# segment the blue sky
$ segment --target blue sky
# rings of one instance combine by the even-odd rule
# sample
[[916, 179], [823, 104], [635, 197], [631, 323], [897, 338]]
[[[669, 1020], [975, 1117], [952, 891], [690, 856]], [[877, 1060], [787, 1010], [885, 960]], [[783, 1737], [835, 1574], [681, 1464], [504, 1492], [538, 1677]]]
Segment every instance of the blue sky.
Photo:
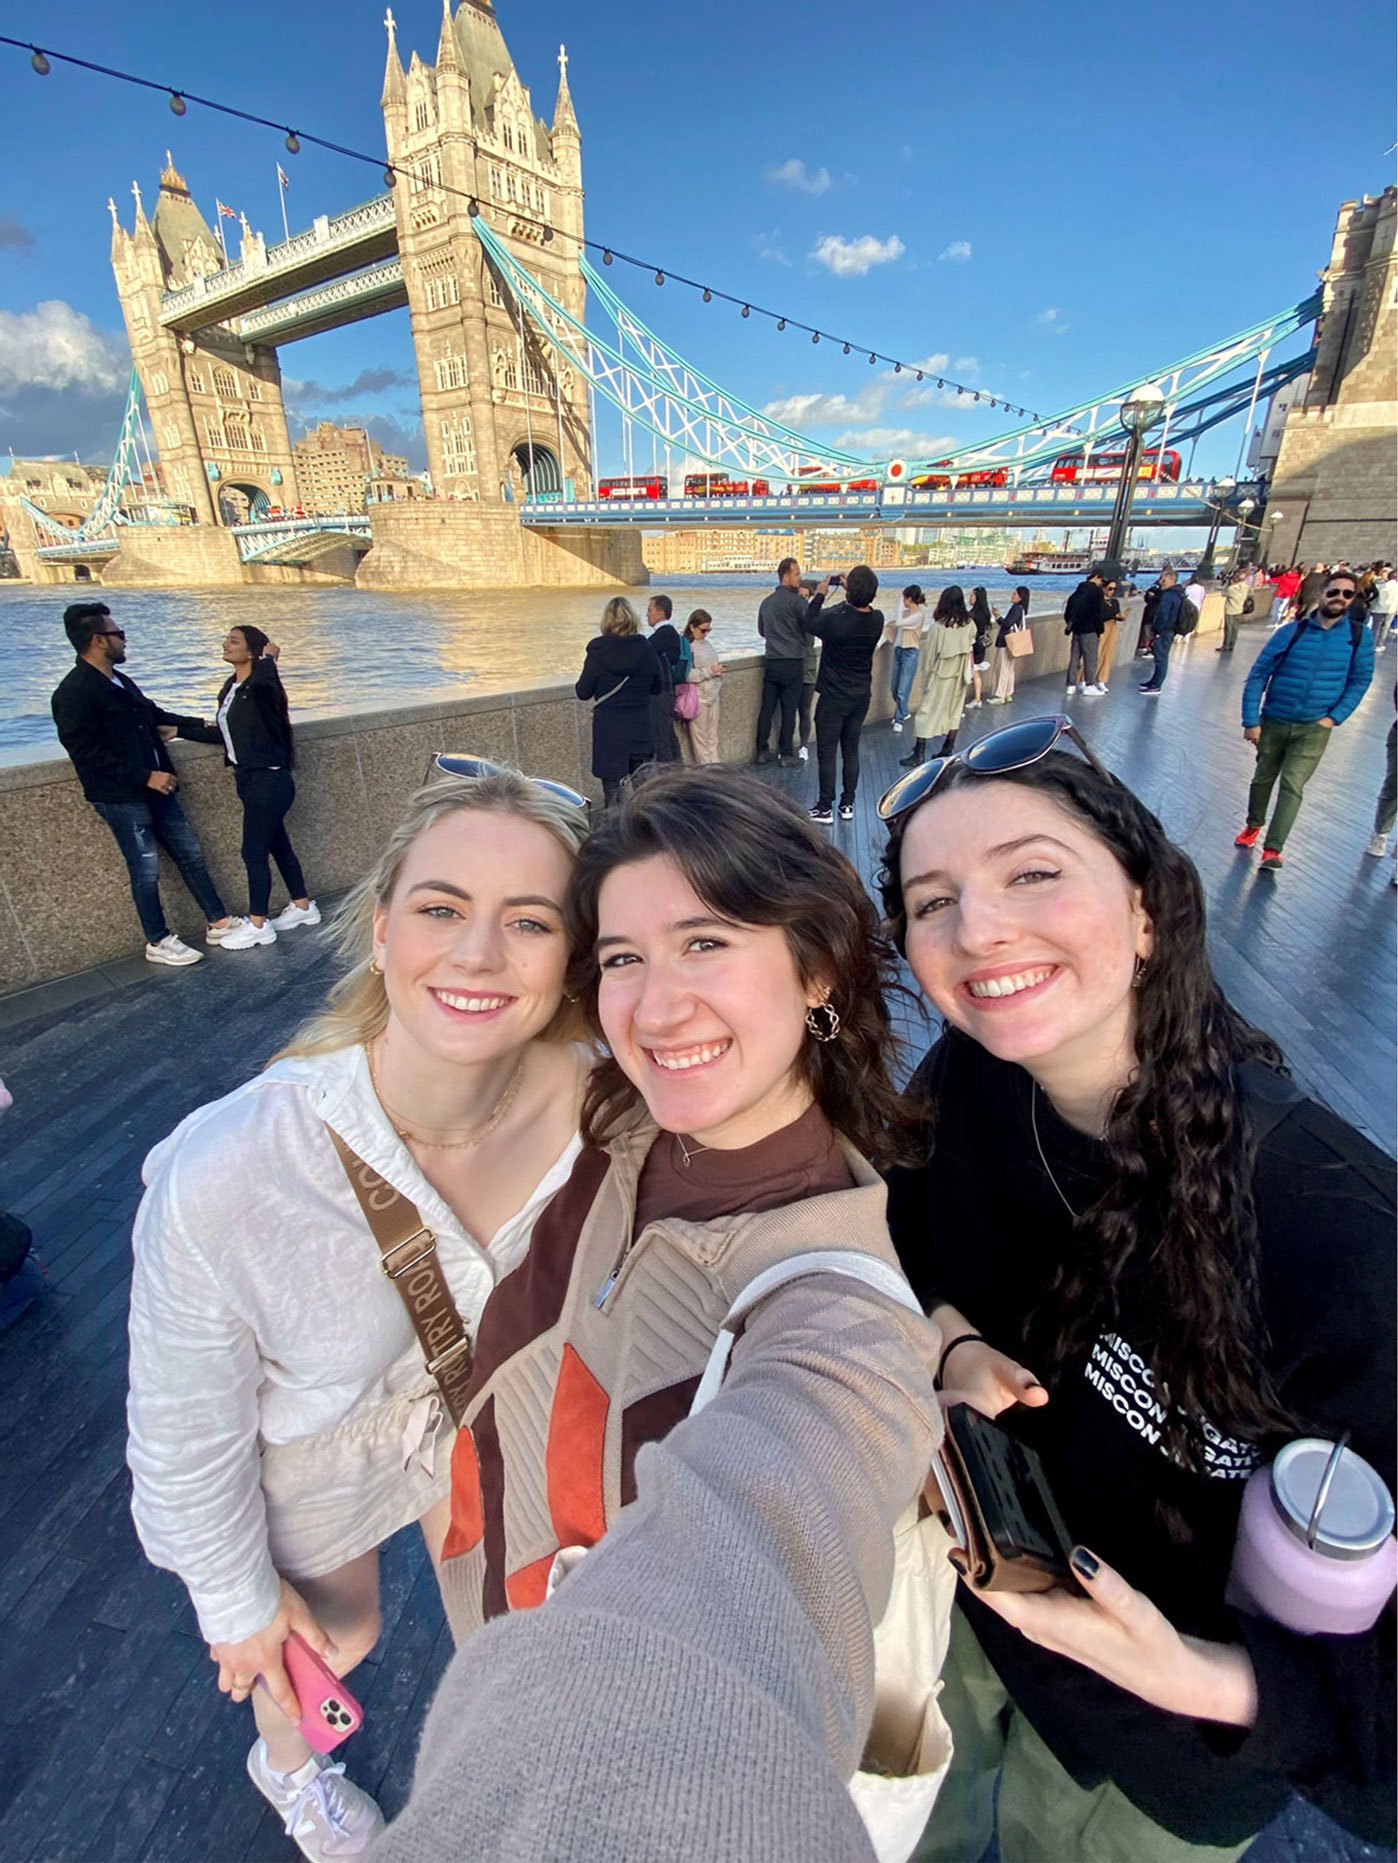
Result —
[[[500, 23], [539, 114], [551, 118], [562, 39], [581, 127], [590, 235], [911, 361], [940, 355], [948, 372], [1046, 414], [1194, 351], [1301, 299], [1327, 257], [1338, 202], [1391, 181], [1393, 13], [1389, 0], [1349, 0], [1329, 14], [1304, 0], [1274, 0], [1262, 17], [1193, 0], [984, 0], [921, 10], [880, 0], [717, 0], [681, 8], [619, 0], [600, 10], [550, 0], [500, 0]], [[291, 230], [379, 191], [376, 170], [309, 149], [289, 160], [278, 137], [197, 110], [176, 121], [161, 98], [59, 66], [40, 80], [23, 54], [0, 47], [0, 116], [11, 156], [0, 179], [0, 451], [110, 457], [128, 369], [109, 261], [109, 193], [129, 225], [133, 177], [151, 203], [167, 145], [211, 222], [215, 194], [279, 237], [275, 163], [289, 169]], [[177, 0], [143, 0], [138, 18], [98, 0], [34, 0], [7, 29], [381, 153], [382, 0], [241, 0], [236, 12]], [[612, 280], [648, 322], [725, 385], [830, 443], [885, 456], [985, 438], [1003, 423], [980, 408], [906, 403], [911, 385], [810, 341], [618, 267]], [[406, 311], [284, 349], [292, 422], [359, 419], [422, 464]], [[397, 0], [400, 47], [435, 55], [439, 0]], [[1233, 470], [1238, 427], [1200, 445], [1200, 469]]]

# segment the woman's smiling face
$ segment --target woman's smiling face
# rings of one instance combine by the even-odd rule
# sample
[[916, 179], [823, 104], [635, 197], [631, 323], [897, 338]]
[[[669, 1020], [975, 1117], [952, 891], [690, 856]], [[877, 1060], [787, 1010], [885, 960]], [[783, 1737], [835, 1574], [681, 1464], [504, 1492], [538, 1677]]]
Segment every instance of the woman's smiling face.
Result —
[[784, 930], [730, 923], [700, 899], [676, 862], [663, 855], [617, 867], [602, 883], [598, 904], [599, 1017], [608, 1047], [662, 1129], [691, 1135], [702, 1143], [722, 1150], [749, 1146], [795, 1120], [810, 1106], [811, 1091], [795, 1063], [806, 1038], [805, 1013], [827, 993], [818, 983], [803, 985]]
[[1025, 785], [986, 779], [959, 786], [924, 803], [909, 824], [900, 849], [908, 960], [921, 987], [943, 1017], [1001, 1059], [1026, 1065], [1071, 1051], [1112, 1053], [1130, 1040], [1136, 962], [1151, 953], [1151, 927], [1139, 894], [1106, 844], [1074, 813], [1046, 794]]

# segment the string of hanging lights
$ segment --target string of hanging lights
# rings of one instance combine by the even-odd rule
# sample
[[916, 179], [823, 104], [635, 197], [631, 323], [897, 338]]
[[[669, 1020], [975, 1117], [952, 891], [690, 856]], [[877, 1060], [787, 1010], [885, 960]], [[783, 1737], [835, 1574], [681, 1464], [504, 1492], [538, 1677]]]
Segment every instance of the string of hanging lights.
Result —
[[[841, 354], [867, 353], [868, 366], [889, 365], [896, 376], [907, 370], [917, 384], [931, 378], [934, 388], [1042, 427], [1045, 417], [1011, 402], [1007, 397], [968, 385], [919, 364], [899, 359], [809, 324], [787, 313], [773, 310], [590, 238], [569, 234], [512, 209], [512, 220], [538, 234], [545, 244], [561, 236], [581, 248], [600, 253], [605, 267], [618, 262], [651, 275], [657, 288], [670, 283], [699, 292], [703, 303], [720, 302], [738, 308], [744, 320], [757, 315], [783, 333], [789, 328], [809, 335], [813, 345], [825, 340], [841, 345]], [[226, 103], [132, 73], [1, 34], [0, 43], [30, 54], [31, 67], [38, 76], [47, 76], [56, 62], [166, 96], [171, 112], [184, 118], [190, 105], [282, 134], [287, 154], [297, 155], [304, 143], [381, 170], [383, 182], [391, 190], [400, 178], [411, 181], [412, 173], [382, 158]], [[436, 190], [467, 200], [472, 218], [482, 211], [476, 197], [445, 182], [433, 182]]]

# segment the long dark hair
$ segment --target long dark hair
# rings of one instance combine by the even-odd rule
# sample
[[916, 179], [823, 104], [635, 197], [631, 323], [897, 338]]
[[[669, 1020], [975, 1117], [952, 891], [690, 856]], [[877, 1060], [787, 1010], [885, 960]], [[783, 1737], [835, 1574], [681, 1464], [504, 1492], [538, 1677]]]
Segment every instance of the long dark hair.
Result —
[[1023, 612], [1027, 617], [1029, 611], [1031, 590], [1025, 585], [1015, 587], [1014, 594], [1016, 599], [1021, 605]]
[[973, 587], [970, 609], [971, 617], [979, 629], [983, 629], [989, 625], [992, 617], [986, 589], [982, 586]]
[[[1136, 1070], [1112, 1106], [1104, 1138], [1110, 1169], [1110, 1186], [1076, 1224], [1074, 1243], [1025, 1342], [1054, 1371], [1081, 1360], [1117, 1317], [1127, 1275], [1143, 1279], [1154, 1325], [1150, 1360], [1171, 1446], [1191, 1468], [1205, 1468], [1204, 1421], [1256, 1441], [1294, 1429], [1261, 1357], [1265, 1342], [1258, 1287], [1258, 1241], [1253, 1189], [1256, 1144], [1236, 1071], [1250, 1060], [1284, 1072], [1281, 1050], [1233, 1010], [1213, 976], [1207, 951], [1204, 894], [1196, 868], [1137, 796], [1072, 755], [1058, 753], [995, 779], [1036, 791], [1064, 807], [1107, 847], [1140, 893], [1153, 927], [1153, 949], [1135, 997]], [[899, 874], [906, 816], [892, 828], [879, 880], [886, 911], [900, 951], [907, 935]], [[937, 794], [982, 780], [959, 765], [947, 769]]]
[[[599, 896], [605, 877], [621, 866], [663, 855], [674, 861], [707, 907], [734, 923], [782, 928], [803, 984], [828, 980], [841, 1028], [833, 1041], [805, 1039], [796, 1062], [825, 1116], [870, 1160], [882, 1166], [908, 1154], [914, 1121], [889, 1079], [896, 1046], [887, 1001], [896, 988], [897, 959], [872, 900], [853, 867], [787, 798], [739, 770], [714, 766], [659, 771], [602, 820], [582, 849], [566, 900], [571, 952], [568, 983], [599, 1040], [597, 939]], [[634, 1121], [642, 1096], [610, 1056], [593, 1069], [583, 1108], [582, 1127], [586, 1141], [599, 1144]]]
[[[286, 748], [286, 767], [293, 767], [295, 758], [294, 737], [285, 690], [275, 661], [267, 661], [271, 675], [264, 689], [265, 703], [270, 709], [272, 722], [284, 739]], [[241, 634], [255, 662], [260, 661], [271, 638], [253, 624], [234, 624], [230, 630]], [[219, 700], [220, 705], [235, 682], [236, 674], [230, 674], [220, 691]]]
[[967, 626], [971, 620], [963, 590], [959, 585], [950, 585], [941, 591], [933, 615], [933, 621], [948, 626]]

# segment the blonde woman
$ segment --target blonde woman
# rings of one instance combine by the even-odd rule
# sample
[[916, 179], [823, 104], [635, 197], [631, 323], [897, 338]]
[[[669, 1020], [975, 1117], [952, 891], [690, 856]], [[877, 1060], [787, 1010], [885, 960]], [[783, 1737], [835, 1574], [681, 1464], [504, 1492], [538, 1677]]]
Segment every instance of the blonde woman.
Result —
[[697, 764], [714, 764], [720, 761], [718, 734], [721, 683], [725, 670], [716, 650], [709, 642], [714, 620], [704, 609], [697, 609], [691, 614], [682, 638], [689, 646], [690, 665], [686, 680], [697, 688], [700, 710], [686, 725], [681, 741], [688, 761]]
[[600, 633], [587, 644], [583, 669], [574, 687], [579, 700], [593, 699], [592, 740], [592, 774], [602, 782], [606, 806], [616, 805], [623, 780], [656, 756], [655, 729], [651, 700], [665, 685], [660, 660], [651, 642], [640, 635], [639, 620], [625, 597], [614, 597], [605, 606]]
[[148, 1558], [185, 1582], [226, 1694], [252, 1703], [257, 1732], [247, 1769], [308, 1859], [360, 1855], [383, 1826], [376, 1804], [303, 1740], [281, 1652], [295, 1630], [342, 1675], [353, 1669], [378, 1638], [378, 1545], [416, 1520], [435, 1563], [446, 1527], [451, 1427], [399, 1290], [389, 1278], [331, 1134], [418, 1209], [455, 1304], [472, 1338], [490, 1289], [524, 1257], [538, 1212], [573, 1169], [587, 1065], [565, 998], [564, 895], [588, 825], [582, 797], [495, 767], [461, 761], [481, 775], [434, 782], [417, 794], [373, 869], [342, 908], [338, 937], [351, 966], [326, 1003], [268, 1068], [240, 1089], [190, 1115], [149, 1157], [135, 1235], [129, 1416], [134, 1518]]

